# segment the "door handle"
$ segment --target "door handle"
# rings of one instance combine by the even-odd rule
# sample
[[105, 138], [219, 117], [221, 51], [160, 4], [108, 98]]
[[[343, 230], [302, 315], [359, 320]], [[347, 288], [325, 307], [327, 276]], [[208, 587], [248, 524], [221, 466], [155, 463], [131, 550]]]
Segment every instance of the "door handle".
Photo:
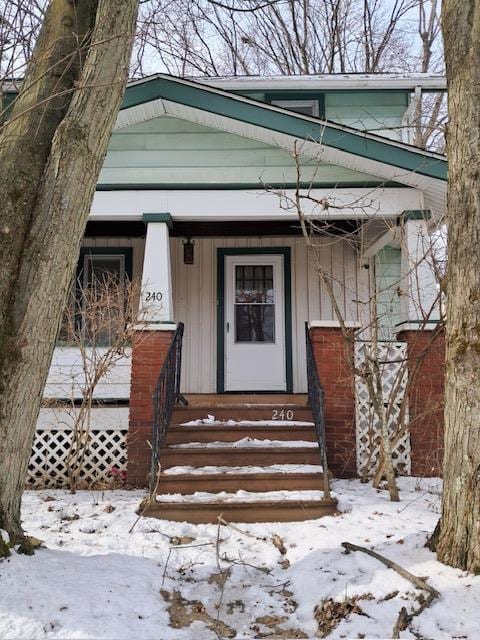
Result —
[[228, 335], [230, 327], [230, 323], [228, 321], [226, 324], [226, 332]]

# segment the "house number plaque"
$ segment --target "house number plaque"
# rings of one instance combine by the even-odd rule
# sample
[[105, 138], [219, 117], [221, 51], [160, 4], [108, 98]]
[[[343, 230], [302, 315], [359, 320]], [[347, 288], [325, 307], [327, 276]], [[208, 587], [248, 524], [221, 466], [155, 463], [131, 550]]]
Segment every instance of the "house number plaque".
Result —
[[275, 409], [274, 409], [272, 413], [272, 420], [293, 420], [294, 418], [294, 412], [290, 409], [285, 411], [284, 409], [279, 410]]
[[162, 292], [146, 292], [145, 297], [146, 302], [150, 302], [161, 301], [163, 297], [163, 296]]

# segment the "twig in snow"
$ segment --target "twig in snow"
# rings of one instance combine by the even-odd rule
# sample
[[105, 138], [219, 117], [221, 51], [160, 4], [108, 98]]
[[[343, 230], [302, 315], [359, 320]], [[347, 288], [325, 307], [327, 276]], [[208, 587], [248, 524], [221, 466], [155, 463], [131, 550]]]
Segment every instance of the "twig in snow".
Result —
[[285, 589], [291, 584], [290, 580], [285, 581], [285, 582], [274, 585], [257, 585], [260, 587], [264, 588], [268, 588], [272, 590], [281, 589]]
[[224, 553], [222, 560], [229, 563], [233, 565], [244, 566], [252, 568], [256, 570], [264, 573], [268, 575], [271, 574], [271, 569], [264, 567], [260, 567], [243, 561], [240, 556], [239, 560], [233, 559], [228, 557]]
[[145, 512], [152, 502], [155, 502], [155, 497], [156, 497], [160, 480], [161, 467], [159, 463], [158, 468], [156, 482], [155, 486], [153, 490], [149, 495], [145, 497], [140, 506], [141, 510], [137, 518], [127, 533], [131, 534], [139, 521], [143, 516]]
[[252, 538], [261, 541], [267, 541], [267, 537], [260, 537], [253, 534], [249, 532], [244, 531], [232, 524], [224, 519], [221, 513], [218, 517], [218, 522], [224, 525], [241, 534]]
[[427, 591], [428, 597], [423, 601], [418, 609], [408, 614], [404, 606], [400, 611], [392, 632], [392, 639], [398, 639], [400, 631], [405, 630], [415, 617], [419, 616], [425, 609], [429, 607], [436, 598], [440, 598], [440, 593], [421, 578], [412, 574], [396, 563], [375, 552], [364, 547], [352, 544], [344, 541], [342, 545], [347, 552], [360, 551], [376, 559], [388, 567], [396, 571], [397, 573], [420, 589]]
[[168, 565], [172, 550], [172, 548], [169, 548], [169, 553], [168, 551], [167, 559], [165, 563], [164, 570], [162, 576], [162, 587], [164, 586], [165, 578]]
[[220, 538], [221, 525], [223, 518], [221, 513], [218, 517], [218, 521], [216, 541], [216, 555], [217, 567], [219, 571], [221, 578], [219, 585], [220, 587], [220, 595], [217, 607], [216, 623], [213, 630], [219, 639], [220, 640], [221, 637], [219, 633], [220, 611], [223, 603], [225, 588], [226, 581], [229, 575], [229, 569], [223, 570], [220, 564], [220, 548], [221, 536]]

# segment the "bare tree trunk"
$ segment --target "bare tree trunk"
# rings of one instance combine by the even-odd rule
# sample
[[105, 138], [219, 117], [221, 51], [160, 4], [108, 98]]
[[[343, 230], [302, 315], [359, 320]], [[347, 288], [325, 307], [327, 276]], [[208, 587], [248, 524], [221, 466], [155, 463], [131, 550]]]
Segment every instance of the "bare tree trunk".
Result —
[[[0, 526], [14, 539], [22, 539], [20, 520], [20, 502], [41, 398], [63, 309], [65, 304], [99, 173], [127, 79], [138, 0], [104, 0], [79, 2], [52, 0], [33, 60], [30, 65], [24, 85], [24, 91], [0, 137], [0, 165], [6, 168], [0, 177], [1, 224], [0, 251], [5, 262], [0, 283], [0, 511]], [[80, 48], [74, 34], [89, 45], [87, 50]], [[42, 101], [47, 105], [41, 112], [37, 107]], [[72, 71], [76, 64], [79, 72]]]
[[480, 107], [480, 0], [470, 0], [460, 3], [455, 0], [444, 0], [442, 24], [445, 46], [447, 67], [449, 119], [447, 143], [449, 167], [448, 216], [448, 279], [444, 482], [443, 505], [437, 549], [439, 559], [449, 565], [476, 572], [480, 570], [480, 379]]

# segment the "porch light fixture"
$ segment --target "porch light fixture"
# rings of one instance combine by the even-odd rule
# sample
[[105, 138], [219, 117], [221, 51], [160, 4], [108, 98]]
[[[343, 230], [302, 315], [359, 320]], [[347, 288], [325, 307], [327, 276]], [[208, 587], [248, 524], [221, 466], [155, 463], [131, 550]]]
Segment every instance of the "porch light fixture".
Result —
[[189, 236], [183, 243], [183, 250], [184, 264], [189, 265], [194, 265], [194, 243]]

